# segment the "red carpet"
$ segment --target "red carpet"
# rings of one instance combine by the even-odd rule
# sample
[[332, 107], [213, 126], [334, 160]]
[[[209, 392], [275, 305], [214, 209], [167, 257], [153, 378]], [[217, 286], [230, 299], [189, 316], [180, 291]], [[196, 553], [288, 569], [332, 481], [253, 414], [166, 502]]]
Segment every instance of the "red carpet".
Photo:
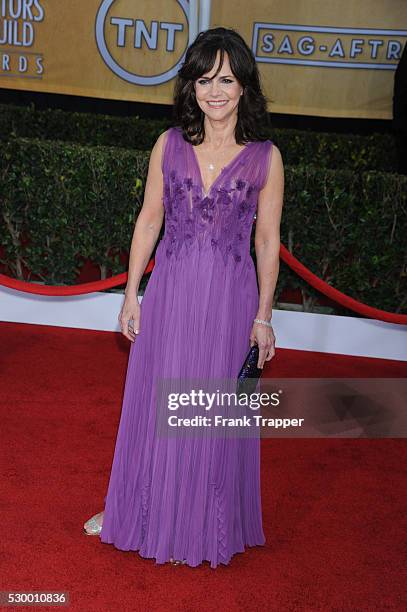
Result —
[[[133, 552], [122, 552], [82, 533], [82, 522], [103, 507], [119, 418], [129, 343], [120, 334], [20, 324], [0, 323], [2, 353], [1, 378], [2, 469], [0, 590], [62, 590], [70, 592], [70, 609], [86, 612], [97, 611], [169, 610], [186, 611], [237, 610], [308, 611], [405, 610], [407, 606], [403, 576], [406, 545], [406, 445], [404, 440], [262, 439], [262, 498], [266, 545], [235, 555], [230, 565], [211, 570], [207, 563], [197, 568], [157, 565]], [[321, 376], [395, 377], [406, 376], [406, 365], [399, 362], [280, 350], [272, 362], [274, 376]]]

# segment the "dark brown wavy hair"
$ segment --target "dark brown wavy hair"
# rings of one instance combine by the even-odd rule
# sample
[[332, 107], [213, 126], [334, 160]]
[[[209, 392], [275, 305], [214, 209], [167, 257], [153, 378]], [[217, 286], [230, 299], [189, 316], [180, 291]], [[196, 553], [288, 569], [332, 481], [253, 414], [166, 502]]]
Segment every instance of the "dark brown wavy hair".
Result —
[[199, 33], [194, 41], [187, 49], [185, 59], [177, 75], [174, 87], [173, 116], [174, 125], [182, 129], [184, 139], [193, 144], [200, 144], [204, 139], [204, 113], [197, 103], [194, 88], [194, 82], [212, 69], [215, 63], [218, 49], [220, 52], [220, 62], [215, 77], [219, 72], [224, 62], [224, 53], [227, 52], [232, 72], [243, 88], [243, 93], [240, 97], [238, 108], [238, 116], [235, 132], [236, 143], [245, 144], [250, 141], [266, 140], [269, 136], [263, 130], [269, 127], [270, 119], [267, 109], [268, 100], [262, 92], [260, 77], [254, 55], [240, 34], [233, 29], [218, 27]]

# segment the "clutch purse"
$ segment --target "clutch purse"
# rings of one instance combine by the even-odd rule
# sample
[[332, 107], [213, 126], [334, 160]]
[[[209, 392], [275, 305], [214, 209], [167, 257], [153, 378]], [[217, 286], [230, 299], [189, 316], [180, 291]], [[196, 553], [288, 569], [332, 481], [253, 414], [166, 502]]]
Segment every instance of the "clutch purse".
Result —
[[236, 391], [239, 396], [242, 393], [251, 394], [255, 389], [263, 370], [262, 368], [258, 368], [257, 364], [259, 356], [259, 348], [257, 344], [254, 344], [250, 349], [240, 370], [237, 381], [237, 387]]

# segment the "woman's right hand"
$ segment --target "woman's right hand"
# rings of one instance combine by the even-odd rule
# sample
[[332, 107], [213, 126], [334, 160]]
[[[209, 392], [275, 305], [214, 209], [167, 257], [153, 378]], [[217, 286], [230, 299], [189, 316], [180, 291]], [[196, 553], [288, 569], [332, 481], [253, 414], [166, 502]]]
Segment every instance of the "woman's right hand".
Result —
[[132, 298], [126, 297], [124, 301], [118, 317], [122, 334], [133, 343], [140, 330], [141, 307], [138, 301], [137, 297]]

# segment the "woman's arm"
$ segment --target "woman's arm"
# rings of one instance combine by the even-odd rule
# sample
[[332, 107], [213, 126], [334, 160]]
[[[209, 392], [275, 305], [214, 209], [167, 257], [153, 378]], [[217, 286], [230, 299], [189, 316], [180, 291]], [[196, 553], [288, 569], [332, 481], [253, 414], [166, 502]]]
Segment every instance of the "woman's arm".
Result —
[[161, 165], [163, 147], [166, 136], [164, 131], [158, 138], [151, 152], [144, 196], [143, 204], [137, 219], [133, 233], [130, 251], [129, 261], [128, 278], [125, 291], [125, 299], [118, 317], [123, 335], [133, 342], [140, 329], [141, 311], [137, 296], [140, 282], [160, 232], [164, 216], [163, 193], [163, 179]]
[[[255, 248], [257, 263], [257, 271], [259, 287], [259, 306], [256, 318], [268, 321], [272, 318], [272, 307], [275, 289], [279, 272], [280, 229], [284, 192], [284, 169], [281, 154], [278, 148], [273, 144], [271, 161], [267, 181], [259, 195], [257, 212], [255, 236]], [[272, 329], [262, 324], [255, 323], [252, 330], [251, 341], [259, 343], [259, 367], [263, 367], [265, 360], [270, 360], [275, 353], [274, 343], [275, 339]]]
[[132, 299], [137, 297], [140, 282], [153, 250], [160, 232], [164, 216], [164, 210], [162, 198], [163, 194], [163, 179], [161, 167], [162, 150], [166, 132], [158, 137], [151, 152], [143, 202], [142, 207], [136, 221], [131, 244], [129, 260], [128, 279], [125, 291], [126, 297]]

